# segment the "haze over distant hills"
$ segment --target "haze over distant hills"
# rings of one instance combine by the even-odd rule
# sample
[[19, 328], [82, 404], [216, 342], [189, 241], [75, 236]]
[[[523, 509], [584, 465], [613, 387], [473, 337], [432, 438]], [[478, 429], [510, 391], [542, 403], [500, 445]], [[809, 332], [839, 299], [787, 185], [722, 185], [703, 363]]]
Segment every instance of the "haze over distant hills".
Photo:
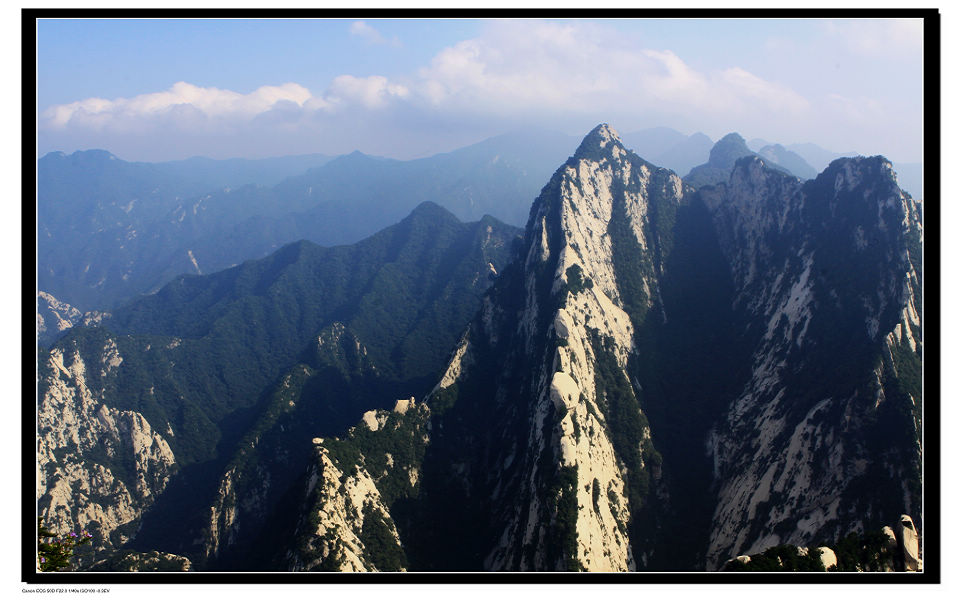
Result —
[[[805, 161], [817, 172], [824, 170], [836, 158], [856, 156], [860, 153], [854, 151], [838, 152], [827, 150], [813, 143], [791, 143], [782, 147], [787, 151], [794, 153]], [[922, 199], [922, 163], [892, 162], [893, 166], [898, 178], [898, 183], [902, 189], [918, 199]], [[777, 145], [759, 138], [754, 138], [747, 142], [748, 147], [752, 150], [762, 154], [763, 148]]]
[[639, 155], [654, 164], [668, 168], [681, 175], [688, 173], [693, 167], [707, 161], [713, 144], [712, 140], [704, 134], [699, 132], [689, 136], [684, 135], [672, 129], [664, 127], [657, 127], [630, 133], [624, 134], [623, 141], [625, 145]]
[[357, 152], [330, 160], [319, 157], [311, 159], [317, 166], [269, 186], [272, 180], [304, 165], [303, 159], [280, 159], [266, 163], [258, 161], [260, 180], [237, 179], [235, 161], [192, 160], [156, 166], [122, 161], [102, 150], [48, 155], [39, 160], [38, 229], [39, 289], [81, 310], [108, 309], [139, 294], [152, 292], [178, 274], [213, 272], [265, 254], [291, 241], [306, 239], [325, 245], [353, 243], [399, 220], [422, 201], [435, 201], [463, 219], [476, 220], [488, 213], [515, 225], [524, 223], [529, 205], [552, 168], [569, 154], [568, 137], [548, 132], [509, 134], [449, 153], [415, 161], [400, 161], [367, 156]]
[[[255, 160], [216, 160], [197, 158], [165, 163], [129, 163], [101, 150], [49, 154], [38, 160], [38, 287], [57, 301], [78, 311], [108, 310], [143, 293], [151, 293], [180, 273], [208, 273], [263, 256], [287, 243], [303, 238], [324, 245], [353, 243], [402, 218], [419, 203], [432, 200], [465, 220], [477, 220], [487, 213], [512, 225], [524, 225], [532, 202], [555, 165], [563, 161], [576, 147], [576, 138], [555, 132], [533, 129], [498, 136], [452, 152], [407, 162], [355, 153], [336, 157], [312, 155]], [[624, 144], [655, 165], [665, 166], [695, 185], [726, 180], [733, 163], [728, 159], [721, 168], [708, 163], [717, 147], [701, 132], [688, 136], [660, 126], [624, 135]], [[804, 152], [821, 163], [836, 155], [811, 144], [786, 147], [752, 139], [751, 143], [769, 164], [806, 179], [816, 174], [802, 157]], [[920, 165], [893, 165], [904, 188], [911, 192]], [[733, 159], [751, 152], [741, 141]]]

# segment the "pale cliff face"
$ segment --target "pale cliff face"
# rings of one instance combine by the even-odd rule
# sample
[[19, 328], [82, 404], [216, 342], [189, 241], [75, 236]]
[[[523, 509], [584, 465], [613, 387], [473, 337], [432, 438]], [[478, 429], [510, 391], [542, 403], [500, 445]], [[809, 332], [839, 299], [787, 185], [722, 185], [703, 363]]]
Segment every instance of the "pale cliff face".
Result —
[[[889, 185], [877, 160], [841, 163], [823, 177], [807, 184], [766, 168], [761, 158], [742, 159], [727, 184], [702, 191], [695, 200], [685, 199], [681, 179], [626, 152], [613, 131], [604, 125], [592, 132], [575, 155], [557, 171], [533, 207], [519, 261], [504, 271], [454, 352], [429, 401], [447, 407], [432, 419], [435, 437], [469, 445], [467, 455], [449, 459], [447, 474], [470, 501], [483, 506], [482, 569], [623, 571], [648, 568], [662, 541], [648, 532], [665, 526], [640, 520], [683, 516], [660, 471], [684, 467], [655, 452], [656, 424], [647, 424], [639, 397], [674, 411], [672, 393], [690, 391], [668, 383], [646, 393], [636, 363], [654, 359], [671, 331], [695, 337], [698, 332], [666, 327], [673, 309], [682, 320], [690, 315], [664, 299], [663, 288], [675, 295], [690, 282], [667, 271], [683, 263], [667, 262], [678, 207], [703, 201], [684, 214], [713, 228], [730, 287], [727, 314], [738, 328], [730, 334], [739, 338], [709, 341], [741, 356], [739, 388], [725, 391], [703, 387], [705, 410], [717, 410], [711, 422], [695, 424], [705, 437], [687, 440], [712, 462], [713, 484], [702, 483], [713, 518], [706, 522], [700, 559], [711, 569], [738, 553], [753, 553], [779, 543], [803, 544], [836, 537], [861, 523], [849, 503], [850, 483], [888, 466], [863, 447], [874, 417], [889, 420], [898, 365], [921, 348], [920, 310], [913, 292], [921, 283], [902, 247], [904, 226], [921, 232], [915, 209]], [[842, 371], [847, 388], [822, 391], [814, 385], [822, 372], [810, 356], [832, 356], [838, 334], [858, 353], [887, 346], [888, 361], [871, 372], [853, 363]], [[909, 507], [908, 466], [895, 474], [896, 492]], [[369, 412], [360, 426], [376, 435], [386, 422], [379, 412]], [[704, 257], [697, 240], [681, 240], [689, 256]], [[841, 273], [847, 251], [862, 273]], [[634, 415], [636, 428], [625, 436], [624, 415]], [[678, 371], [697, 376], [696, 364]], [[636, 510], [655, 500], [654, 512]], [[476, 422], [457, 425], [468, 414]]]
[[390, 504], [398, 489], [406, 496], [415, 495], [418, 485], [420, 463], [395, 460], [391, 448], [400, 456], [408, 456], [411, 443], [422, 448], [428, 444], [429, 409], [413, 398], [397, 400], [392, 411], [370, 411], [367, 418], [347, 433], [346, 440], [354, 440], [356, 435], [365, 439], [382, 438], [374, 450], [355, 445], [358, 452], [349, 459], [341, 451], [343, 441], [314, 438], [314, 462], [307, 473], [300, 514], [290, 549], [282, 560], [287, 569], [294, 571], [314, 571], [367, 572], [387, 570], [403, 571], [403, 542], [391, 515]]
[[[37, 426], [37, 497], [39, 513], [48, 528], [62, 533], [85, 529], [94, 533], [94, 548], [109, 549], [127, 540], [132, 532], [124, 526], [134, 524], [164, 489], [172, 473], [176, 461], [168, 442], [138, 412], [117, 410], [103, 403], [103, 390], [91, 387], [88, 372], [95, 368], [103, 378], [118, 368], [123, 361], [112, 338], [103, 347], [99, 364], [86, 364], [77, 351], [64, 356], [64, 350], [56, 349], [49, 356], [50, 373], [45, 382], [46, 392], [38, 401]], [[121, 477], [112, 467], [113, 462], [129, 465]]]
[[82, 315], [79, 310], [45, 292], [41, 291], [37, 293], [37, 332], [41, 337], [48, 332], [55, 334], [65, 331], [80, 321]]
[[[624, 150], [617, 134], [605, 125], [594, 131], [575, 156], [556, 173], [531, 216], [522, 278], [526, 301], [515, 316], [487, 301], [479, 324], [456, 351], [439, 389], [470, 381], [473, 359], [470, 350], [474, 345], [497, 348], [496, 352], [536, 354], [538, 340], [554, 339], [557, 343], [530, 372], [531, 403], [525, 439], [499, 451], [501, 464], [517, 470], [511, 482], [496, 485], [492, 503], [511, 507], [494, 518], [501, 543], [490, 550], [483, 567], [493, 570], [576, 568], [597, 571], [623, 571], [637, 568], [626, 525], [631, 519], [624, 462], [611, 441], [608, 420], [609, 400], [597, 386], [597, 344], [606, 339], [603, 352], [612, 356], [620, 377], [627, 379], [626, 362], [635, 350], [631, 318], [622, 307], [622, 293], [614, 267], [614, 242], [608, 229], [612, 218], [625, 219], [626, 229], [642, 252], [650, 253], [647, 197], [658, 192], [679, 203], [683, 186], [675, 174], [654, 182], [651, 166]], [[560, 563], [551, 563], [546, 551], [547, 540], [560, 525], [555, 503], [541, 493], [560, 472], [573, 473], [570, 502], [576, 509], [573, 554]], [[578, 272], [581, 289], [571, 290], [558, 307], [542, 293], [547, 289], [552, 297], [572, 285], [568, 273]], [[659, 291], [656, 278], [646, 277], [641, 280], [648, 309]], [[501, 336], [514, 318], [518, 324], [511, 346], [505, 346]], [[650, 439], [647, 428], [637, 445]], [[527, 498], [519, 504], [508, 498]]]
[[[315, 515], [315, 529], [307, 532], [311, 538], [307, 548], [291, 557], [290, 568], [295, 571], [310, 571], [327, 561], [343, 572], [365, 572], [378, 570], [365, 557], [367, 550], [360, 538], [366, 516], [372, 511], [381, 517], [390, 515], [388, 509], [384, 506], [374, 480], [365, 469], [359, 469], [352, 475], [340, 472], [321, 445], [317, 447], [317, 465], [311, 475], [309, 493], [315, 493], [322, 500], [309, 510]], [[392, 522], [388, 526], [393, 540], [399, 545], [399, 536]]]
[[[622, 308], [622, 294], [614, 267], [614, 241], [607, 229], [612, 218], [620, 219], [640, 251], [650, 253], [647, 196], [657, 193], [679, 203], [683, 186], [675, 174], [652, 176], [655, 168], [626, 152], [614, 130], [603, 126], [590, 135], [582, 150], [557, 172], [531, 216], [523, 263], [504, 277], [523, 292], [515, 311], [489, 295], [479, 316], [454, 352], [428, 403], [473, 387], [487, 365], [521, 356], [534, 357], [534, 362], [512, 376], [524, 381], [503, 384], [491, 397], [460, 396], [457, 406], [485, 404], [489, 418], [515, 433], [497, 441], [497, 427], [481, 434], [493, 444], [472, 449], [463, 462], [449, 463], [450, 477], [481, 496], [475, 501], [490, 504], [492, 511], [483, 527], [495, 542], [485, 550], [481, 568], [495, 570], [549, 570], [574, 568], [593, 571], [626, 571], [638, 568], [627, 526], [632, 517], [628, 499], [627, 464], [610, 438], [610, 392], [598, 386], [598, 361], [603, 360], [614, 372], [605, 376], [627, 380], [626, 363], [635, 350], [632, 317]], [[319, 439], [318, 464], [310, 483], [319, 500], [309, 512], [320, 517], [311, 545], [314, 560], [293, 557], [297, 570], [337, 556], [338, 569], [357, 570], [370, 568], [356, 533], [362, 529], [361, 507], [390, 514], [377, 493], [379, 483], [362, 467], [349, 474], [335, 468]], [[386, 435], [387, 416], [381, 411], [369, 411], [358, 426], [373, 435]], [[655, 276], [642, 279], [646, 309], [653, 305], [659, 288]], [[443, 414], [433, 416], [428, 426], [440, 437], [454, 424]], [[559, 533], [574, 540], [566, 556], [548, 548]], [[531, 390], [524, 407], [511, 406], [506, 399], [520, 387]], [[558, 512], [558, 502], [573, 508], [574, 516]], [[634, 443], [649, 444], [648, 427]], [[338, 542], [322, 541], [336, 529]], [[558, 489], [559, 498], [543, 493], [549, 488]], [[632, 468], [647, 469], [641, 458]]]

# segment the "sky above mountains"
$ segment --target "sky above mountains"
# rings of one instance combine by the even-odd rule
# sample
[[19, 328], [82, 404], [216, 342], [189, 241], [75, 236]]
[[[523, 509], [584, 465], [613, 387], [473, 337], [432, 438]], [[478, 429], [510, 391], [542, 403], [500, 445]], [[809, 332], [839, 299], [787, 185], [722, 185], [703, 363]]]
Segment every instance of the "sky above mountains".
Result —
[[920, 162], [922, 142], [922, 22], [918, 20], [719, 19], [483, 20], [366, 19], [252, 20], [243, 19], [39, 20], [37, 28], [38, 153], [103, 147], [128, 160], [156, 161], [203, 155], [216, 158], [360, 152], [408, 159], [454, 149], [507, 131], [534, 126], [581, 136], [599, 122], [608, 122], [622, 133], [662, 125], [690, 134], [700, 130], [716, 140], [730, 131], [783, 143], [813, 142], [833, 150], [885, 155], [895, 161]]

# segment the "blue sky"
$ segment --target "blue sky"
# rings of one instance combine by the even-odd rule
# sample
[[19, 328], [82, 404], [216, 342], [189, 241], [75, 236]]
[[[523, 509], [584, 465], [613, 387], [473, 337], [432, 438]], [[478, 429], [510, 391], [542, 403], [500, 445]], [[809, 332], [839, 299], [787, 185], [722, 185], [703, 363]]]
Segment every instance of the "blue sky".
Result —
[[591, 20], [363, 20], [51, 20], [38, 22], [38, 153], [103, 147], [128, 160], [167, 160], [196, 155], [257, 157], [312, 152], [335, 154], [354, 150], [406, 159], [444, 151], [531, 124], [580, 135], [599, 122], [608, 122], [622, 132], [667, 125], [688, 134], [701, 130], [715, 140], [729, 131], [782, 143], [813, 142], [832, 150], [885, 155], [897, 161], [920, 162], [922, 142], [922, 29], [918, 21], [854, 20], [621, 19]]
[[[38, 100], [41, 107], [97, 96], [105, 98], [134, 95], [167, 89], [172, 84], [180, 81], [249, 93], [262, 85], [296, 82], [321, 92], [335, 76], [346, 74], [362, 76], [411, 71], [428, 62], [439, 49], [475, 35], [479, 25], [477, 21], [375, 21], [376, 27], [385, 36], [384, 43], [371, 43], [370, 36], [349, 32], [356, 19], [276, 20], [51, 20], [38, 23]], [[397, 43], [402, 36], [407, 42], [398, 47]]]

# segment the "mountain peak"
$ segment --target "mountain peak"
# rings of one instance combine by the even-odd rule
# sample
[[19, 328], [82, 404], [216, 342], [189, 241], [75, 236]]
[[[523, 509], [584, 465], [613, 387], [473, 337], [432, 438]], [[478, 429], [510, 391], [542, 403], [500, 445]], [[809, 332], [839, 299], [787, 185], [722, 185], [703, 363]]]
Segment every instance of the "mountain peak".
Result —
[[742, 136], [735, 132], [728, 134], [719, 140], [711, 149], [708, 164], [719, 168], [728, 169], [732, 168], [737, 159], [753, 154]]
[[587, 134], [574, 154], [574, 158], [585, 158], [596, 157], [602, 153], [606, 148], [617, 146], [624, 149], [622, 140], [617, 132], [606, 123], [601, 123]]
[[417, 228], [439, 229], [450, 227], [459, 227], [462, 223], [459, 218], [447, 209], [431, 201], [424, 201], [418, 205], [404, 218], [396, 225], [401, 227], [419, 229]]

